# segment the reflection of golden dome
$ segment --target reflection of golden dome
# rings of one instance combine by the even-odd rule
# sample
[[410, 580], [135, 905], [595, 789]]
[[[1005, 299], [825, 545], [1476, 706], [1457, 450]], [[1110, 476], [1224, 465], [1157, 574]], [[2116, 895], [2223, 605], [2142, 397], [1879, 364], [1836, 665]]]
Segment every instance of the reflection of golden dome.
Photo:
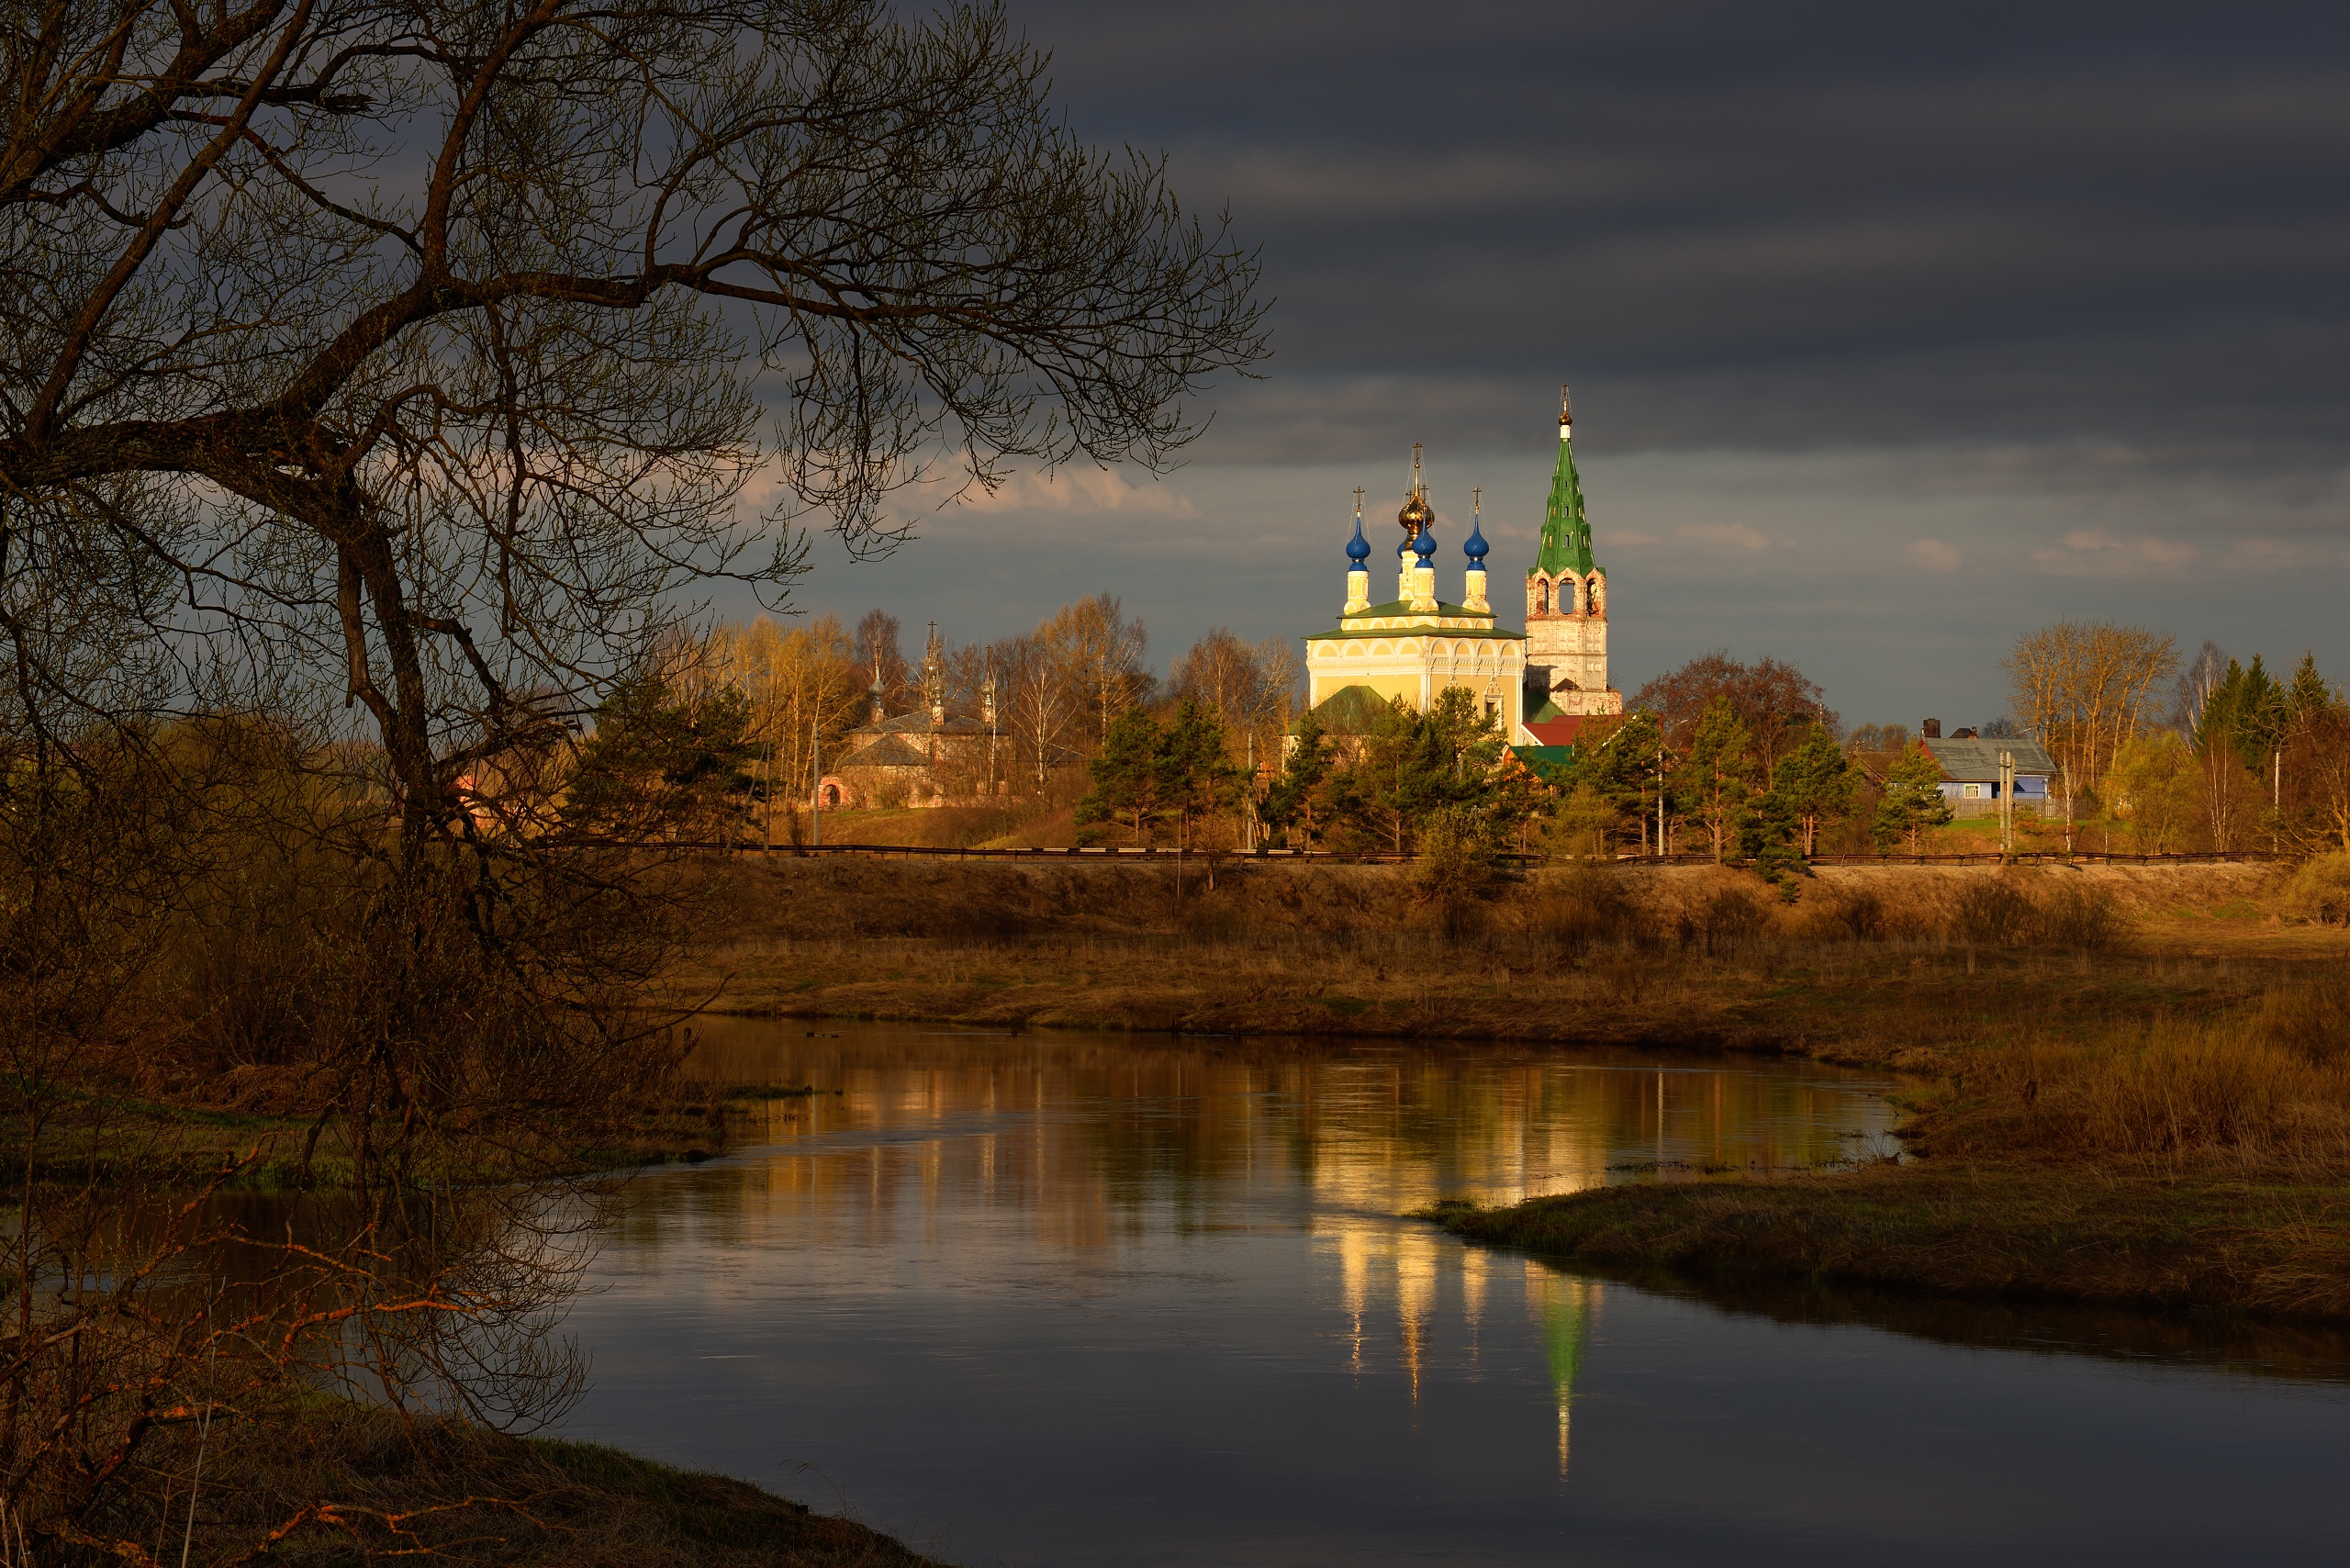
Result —
[[1405, 531], [1407, 537], [1415, 538], [1432, 521], [1432, 513], [1423, 496], [1416, 492], [1404, 504], [1399, 512], [1399, 525]]

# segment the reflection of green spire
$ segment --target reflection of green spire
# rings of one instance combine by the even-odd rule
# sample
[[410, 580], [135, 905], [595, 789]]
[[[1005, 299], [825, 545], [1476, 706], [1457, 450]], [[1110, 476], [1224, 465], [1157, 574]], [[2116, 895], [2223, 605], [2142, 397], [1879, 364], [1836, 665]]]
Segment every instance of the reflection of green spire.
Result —
[[1589, 529], [1572, 451], [1570, 413], [1563, 386], [1560, 448], [1536, 566], [1528, 571], [1529, 577], [1539, 572], [1554, 579], [1565, 571], [1587, 577], [1595, 568]]
[[1560, 1280], [1559, 1288], [1545, 1292], [1544, 1316], [1546, 1349], [1554, 1387], [1562, 1406], [1572, 1395], [1589, 1327], [1591, 1288], [1588, 1280]]
[[1545, 1346], [1558, 1407], [1558, 1456], [1560, 1473], [1563, 1480], [1568, 1471], [1571, 1405], [1596, 1297], [1595, 1286], [1585, 1279], [1561, 1279], [1552, 1274], [1540, 1290]]

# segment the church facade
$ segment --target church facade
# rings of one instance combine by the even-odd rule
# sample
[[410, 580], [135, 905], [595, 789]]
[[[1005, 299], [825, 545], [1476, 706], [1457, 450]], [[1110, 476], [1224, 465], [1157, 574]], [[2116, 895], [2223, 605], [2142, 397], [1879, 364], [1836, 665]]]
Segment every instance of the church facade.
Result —
[[1372, 602], [1370, 543], [1363, 535], [1360, 490], [1348, 556], [1347, 599], [1334, 628], [1305, 636], [1308, 704], [1328, 730], [1360, 731], [1378, 708], [1399, 697], [1424, 712], [1450, 686], [1468, 689], [1510, 743], [1520, 747], [1568, 744], [1585, 716], [1622, 712], [1622, 695], [1606, 685], [1606, 574], [1595, 562], [1572, 450], [1570, 409], [1562, 395], [1559, 451], [1539, 554], [1526, 574], [1526, 632], [1503, 627], [1489, 599], [1480, 497], [1463, 545], [1462, 591], [1457, 603], [1438, 597], [1435, 523], [1416, 445], [1411, 492], [1400, 511], [1395, 598]]

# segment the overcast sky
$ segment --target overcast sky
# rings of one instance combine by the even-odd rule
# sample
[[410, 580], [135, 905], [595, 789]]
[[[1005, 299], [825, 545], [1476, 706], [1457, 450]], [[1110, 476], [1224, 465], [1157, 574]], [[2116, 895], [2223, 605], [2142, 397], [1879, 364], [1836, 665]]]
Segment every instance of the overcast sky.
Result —
[[923, 518], [921, 537], [887, 562], [853, 564], [822, 544], [800, 603], [851, 618], [875, 603], [963, 642], [1024, 629], [1069, 596], [1107, 589], [1147, 620], [1160, 667], [1212, 625], [1255, 638], [1326, 626], [1340, 605], [1352, 487], [1365, 487], [1385, 555], [1415, 441], [1424, 442], [1439, 516], [1441, 589], [1455, 598], [1472, 485], [1483, 485], [1499, 603], [1530, 562], [1554, 452], [1557, 386], [1569, 380], [1596, 554], [1609, 573], [1614, 683], [1624, 689], [1710, 646], [1798, 662], [1849, 722], [1985, 721], [2006, 706], [2000, 660], [2018, 633], [2062, 616], [2111, 617], [2288, 664], [2310, 648], [2333, 680], [2350, 677], [2350, 7], [2320, 6], [1577, 4], [1012, 3], [1013, 21], [1054, 54], [1058, 96], [1083, 137], [1167, 153], [1176, 191], [1262, 245], [1275, 347], [1265, 380], [1214, 387], [1215, 425], [1172, 476], [1086, 471]]

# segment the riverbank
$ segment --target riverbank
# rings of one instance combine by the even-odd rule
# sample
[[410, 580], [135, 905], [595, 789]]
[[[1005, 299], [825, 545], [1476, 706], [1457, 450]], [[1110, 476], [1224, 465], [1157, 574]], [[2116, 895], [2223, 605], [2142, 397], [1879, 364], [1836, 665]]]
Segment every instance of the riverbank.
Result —
[[2298, 979], [2218, 1019], [2109, 1025], [2073, 1042], [2035, 1036], [1986, 1039], [1945, 1054], [1937, 1079], [1910, 1096], [1911, 1115], [1897, 1131], [1915, 1157], [1854, 1170], [1783, 1178], [1602, 1188], [1489, 1211], [1447, 1204], [1431, 1216], [1469, 1239], [1598, 1263], [1666, 1267], [1716, 1277], [1756, 1274], [1981, 1295], [2015, 1295], [2165, 1309], [2216, 1309], [2288, 1318], [2350, 1322], [2350, 973], [2339, 969]]
[[1054, 1026], [1259, 1035], [1368, 1036], [1792, 1051], [1847, 1062], [1931, 1071], [1935, 1052], [1986, 1034], [2033, 1030], [2066, 1035], [2112, 1021], [2217, 1015], [2294, 975], [2350, 957], [2350, 931], [2285, 922], [2277, 908], [2282, 872], [2262, 866], [1823, 868], [1786, 904], [1751, 876], [1701, 867], [1565, 868], [1494, 885], [1464, 905], [1419, 897], [1409, 868], [1227, 864], [1209, 889], [1203, 871], [1147, 866], [823, 861], [780, 857], [721, 864], [711, 922], [677, 986], [725, 1013], [938, 1021], [990, 1028]]
[[[295, 1421], [270, 1425], [265, 1443], [243, 1441], [233, 1424], [213, 1434], [194, 1534], [200, 1561], [234, 1561], [274, 1534], [268, 1559], [306, 1568], [352, 1568], [394, 1554], [495, 1563], [516, 1568], [591, 1563], [659, 1564], [663, 1568], [922, 1568], [935, 1561], [850, 1518], [823, 1515], [736, 1478], [667, 1466], [601, 1445], [509, 1436], [481, 1426], [444, 1421], [403, 1423], [388, 1412], [319, 1398]], [[104, 1522], [110, 1533], [137, 1539], [176, 1534], [177, 1524], [128, 1516]]]
[[1439, 1216], [1463, 1237], [1599, 1264], [1844, 1282], [1874, 1287], [2350, 1319], [2350, 932], [2288, 919], [2278, 869], [2244, 866], [1822, 869], [1789, 905], [1747, 877], [1704, 868], [1561, 868], [1500, 886], [1464, 914], [1414, 897], [1407, 868], [1238, 867], [1179, 895], [1165, 869], [798, 862], [730, 867], [728, 934], [695, 976], [728, 1012], [931, 1020], [992, 1028], [1055, 1025], [1295, 1036], [1371, 1036], [1787, 1052], [1910, 1074], [1908, 1159], [1897, 1166], [1792, 1177], [1618, 1186], [1488, 1212], [1451, 1208]]
[[1775, 1277], [1987, 1298], [2028, 1298], [2165, 1310], [2218, 1310], [2298, 1320], [2350, 1321], [2350, 1174], [2302, 1180], [2201, 1174], [2168, 1176], [2087, 1168], [2055, 1170], [1921, 1163], [1834, 1175], [1608, 1187], [1491, 1210], [1447, 1205], [1430, 1216], [1470, 1240], [1597, 1265], [1662, 1268], [1719, 1283], [1743, 1277]]

